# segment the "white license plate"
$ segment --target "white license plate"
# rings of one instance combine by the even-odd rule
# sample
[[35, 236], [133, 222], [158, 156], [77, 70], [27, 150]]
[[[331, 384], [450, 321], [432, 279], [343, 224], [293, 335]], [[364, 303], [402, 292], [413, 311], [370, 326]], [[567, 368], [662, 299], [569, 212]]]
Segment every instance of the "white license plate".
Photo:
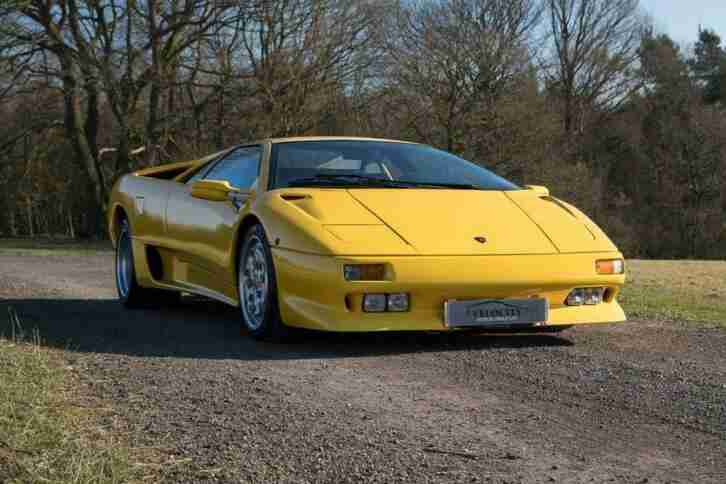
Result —
[[486, 327], [532, 325], [547, 321], [548, 317], [548, 300], [541, 298], [531, 298], [527, 299], [510, 299], [492, 300], [488, 299], [463, 301], [457, 300], [449, 300], [444, 303], [445, 319], [447, 327]]

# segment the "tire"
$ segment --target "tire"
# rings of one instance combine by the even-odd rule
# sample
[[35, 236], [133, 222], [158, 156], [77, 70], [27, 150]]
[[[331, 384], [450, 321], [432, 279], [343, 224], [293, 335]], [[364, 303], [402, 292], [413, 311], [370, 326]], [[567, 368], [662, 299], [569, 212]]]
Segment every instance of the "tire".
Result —
[[276, 278], [270, 247], [263, 228], [258, 224], [251, 227], [246, 233], [240, 245], [237, 268], [239, 305], [242, 321], [242, 325], [248, 335], [257, 340], [281, 340], [289, 333], [280, 316]]
[[537, 332], [544, 334], [559, 334], [563, 332], [572, 328], [574, 326], [570, 325], [566, 326], [560, 325], [556, 326], [547, 326], [542, 328]]
[[155, 306], [162, 304], [174, 304], [180, 300], [180, 292], [153, 289], [140, 286], [136, 278], [130, 224], [125, 219], [121, 223], [120, 234], [116, 245], [115, 268], [115, 275], [118, 298], [125, 307], [130, 309]]

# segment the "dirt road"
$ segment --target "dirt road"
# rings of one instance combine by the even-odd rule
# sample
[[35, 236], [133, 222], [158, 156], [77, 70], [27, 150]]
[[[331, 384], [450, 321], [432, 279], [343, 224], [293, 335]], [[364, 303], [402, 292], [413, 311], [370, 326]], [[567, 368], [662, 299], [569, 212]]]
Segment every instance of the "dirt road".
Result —
[[189, 464], [168, 468], [166, 478], [172, 482], [632, 482], [726, 482], [726, 331], [689, 328], [673, 322], [633, 321], [626, 324], [577, 329], [560, 336], [456, 336], [415, 334], [345, 335], [305, 334], [284, 345], [256, 343], [240, 335], [236, 312], [219, 304], [187, 299], [180, 307], [126, 312], [114, 299], [111, 255], [69, 257], [0, 256], [0, 328], [6, 327], [6, 307], [12, 305], [26, 328], [37, 326], [49, 345], [64, 348], [66, 357], [90, 390], [108, 401], [128, 426], [135, 446], [160, 446]]

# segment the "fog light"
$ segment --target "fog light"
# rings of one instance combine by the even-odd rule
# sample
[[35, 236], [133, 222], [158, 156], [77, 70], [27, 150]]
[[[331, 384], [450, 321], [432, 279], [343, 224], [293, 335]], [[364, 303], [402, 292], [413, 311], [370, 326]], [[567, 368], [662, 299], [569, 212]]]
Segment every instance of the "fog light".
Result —
[[604, 288], [584, 288], [584, 305], [596, 305], [602, 303]]
[[344, 267], [344, 276], [347, 281], [379, 281], [385, 279], [385, 265], [381, 264], [346, 264]]
[[394, 293], [388, 295], [387, 301], [387, 305], [388, 311], [395, 312], [405, 312], [409, 310], [409, 295], [405, 293]]
[[386, 294], [365, 294], [363, 298], [363, 312], [384, 312], [386, 309]]
[[595, 264], [596, 264], [596, 272], [599, 274], [624, 274], [624, 261], [621, 259], [609, 259], [607, 260], [597, 260]]
[[571, 291], [567, 298], [565, 302], [567, 306], [579, 306], [584, 304], [585, 298], [585, 294], [583, 288], [578, 288]]

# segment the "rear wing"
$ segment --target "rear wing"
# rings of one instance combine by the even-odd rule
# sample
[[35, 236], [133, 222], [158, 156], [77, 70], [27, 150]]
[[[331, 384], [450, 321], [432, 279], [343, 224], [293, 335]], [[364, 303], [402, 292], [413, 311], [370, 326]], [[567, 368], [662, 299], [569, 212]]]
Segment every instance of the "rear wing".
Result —
[[189, 161], [172, 163], [148, 168], [136, 171], [132, 175], [161, 179], [174, 180], [189, 171], [210, 161], [218, 158], [235, 149], [237, 147], [233, 147], [203, 157], [199, 159]]
[[184, 173], [198, 164], [201, 160], [193, 160], [195, 161], [180, 162], [151, 167], [137, 171], [133, 173], [136, 176], [140, 176], [152, 178], [165, 179], [171, 180]]

